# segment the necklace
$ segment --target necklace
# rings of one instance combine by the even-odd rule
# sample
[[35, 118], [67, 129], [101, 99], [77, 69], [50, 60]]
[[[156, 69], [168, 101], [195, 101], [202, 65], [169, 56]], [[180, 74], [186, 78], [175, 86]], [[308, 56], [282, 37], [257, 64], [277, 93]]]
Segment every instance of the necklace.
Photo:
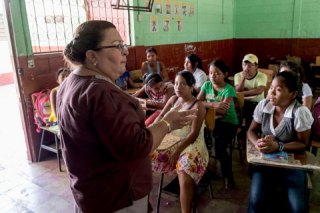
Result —
[[195, 98], [195, 97], [192, 96], [192, 97], [188, 99], [185, 101], [184, 102], [182, 98], [182, 100], [179, 104], [178, 103], [176, 107], [182, 109], [188, 109], [190, 105], [194, 102]]

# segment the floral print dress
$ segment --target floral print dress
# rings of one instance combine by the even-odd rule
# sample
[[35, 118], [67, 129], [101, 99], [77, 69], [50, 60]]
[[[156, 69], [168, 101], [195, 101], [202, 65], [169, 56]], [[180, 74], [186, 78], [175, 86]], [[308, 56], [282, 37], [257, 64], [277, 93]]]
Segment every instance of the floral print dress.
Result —
[[[193, 179], [197, 185], [204, 174], [208, 164], [209, 158], [208, 151], [205, 144], [203, 130], [204, 124], [201, 129], [197, 139], [182, 151], [175, 166], [171, 166], [169, 162], [170, 157], [179, 144], [178, 142], [166, 149], [158, 149], [152, 153], [151, 157], [152, 161], [152, 168], [154, 172], [164, 173], [172, 175], [176, 172], [184, 172], [193, 178]], [[190, 133], [191, 129], [191, 125], [187, 125], [181, 129], [175, 130], [170, 133], [174, 136], [178, 136], [181, 139], [185, 137]]]

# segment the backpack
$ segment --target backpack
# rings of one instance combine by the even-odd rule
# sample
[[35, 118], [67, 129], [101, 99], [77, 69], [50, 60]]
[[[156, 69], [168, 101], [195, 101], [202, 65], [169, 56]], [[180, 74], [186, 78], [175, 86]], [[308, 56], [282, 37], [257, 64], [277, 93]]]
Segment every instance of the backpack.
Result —
[[315, 139], [320, 140], [320, 98], [319, 96], [313, 107], [312, 114], [312, 115], [314, 119], [314, 121], [312, 125], [312, 137]]
[[50, 90], [48, 89], [38, 92], [31, 94], [33, 103], [34, 111], [34, 120], [37, 127], [36, 131], [39, 133], [41, 132], [40, 126], [49, 126], [52, 124], [49, 122], [49, 118], [51, 113], [50, 93]]

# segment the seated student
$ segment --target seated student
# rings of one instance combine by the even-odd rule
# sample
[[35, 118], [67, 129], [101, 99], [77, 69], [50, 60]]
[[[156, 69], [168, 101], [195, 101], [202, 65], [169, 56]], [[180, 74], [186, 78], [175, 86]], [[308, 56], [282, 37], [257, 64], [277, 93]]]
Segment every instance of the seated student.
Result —
[[256, 55], [252, 54], [248, 54], [243, 57], [242, 64], [243, 71], [235, 74], [234, 79], [234, 83], [236, 92], [243, 92], [244, 97], [248, 97], [253, 96], [253, 98], [246, 100], [244, 104], [243, 111], [243, 116], [246, 121], [246, 129], [248, 128], [252, 120], [252, 114], [256, 106], [264, 97], [264, 90], [267, 84], [267, 77], [264, 73], [258, 72], [258, 59]]
[[311, 109], [312, 105], [312, 96], [313, 98], [312, 90], [308, 84], [304, 82], [303, 81], [304, 77], [303, 72], [301, 66], [298, 66], [296, 63], [292, 62], [283, 62], [280, 64], [280, 68], [279, 72], [288, 71], [290, 71], [295, 73], [298, 75], [299, 81], [302, 87], [302, 104], [308, 108]]
[[54, 123], [57, 122], [56, 113], [56, 105], [57, 95], [59, 88], [60, 84], [68, 77], [71, 72], [72, 71], [68, 68], [64, 67], [60, 68], [59, 68], [56, 74], [56, 81], [59, 85], [51, 90], [50, 94], [51, 112], [49, 119], [49, 123], [50, 122]]
[[146, 101], [146, 107], [148, 108], [152, 108], [151, 113], [153, 113], [145, 122], [146, 126], [150, 125], [159, 114], [169, 99], [170, 97], [174, 95], [174, 88], [172, 83], [170, 82], [164, 82], [162, 78], [159, 74], [155, 73], [146, 76], [144, 80], [144, 86], [135, 93], [133, 95], [134, 97], [141, 98], [147, 98]]
[[171, 174], [177, 172], [180, 188], [180, 194], [181, 212], [191, 212], [192, 200], [194, 192], [194, 185], [199, 183], [206, 170], [209, 158], [207, 149], [204, 142], [203, 133], [203, 123], [205, 115], [205, 108], [201, 101], [197, 101], [193, 91], [194, 90], [195, 80], [192, 74], [187, 71], [183, 71], [176, 74], [174, 87], [176, 95], [172, 96], [165, 106], [160, 115], [156, 120], [161, 120], [164, 115], [173, 108], [181, 110], [193, 109], [197, 109], [196, 119], [195, 119], [188, 125], [181, 129], [173, 131], [170, 134], [178, 136], [181, 140], [170, 148], [165, 150], [157, 150], [151, 155], [153, 171]]
[[131, 78], [130, 77], [130, 73], [129, 71], [125, 71], [117, 80], [116, 78], [116, 85], [117, 85], [123, 90], [127, 90], [129, 88], [139, 88], [143, 86], [143, 85], [144, 84], [140, 83], [133, 82]]
[[187, 56], [186, 56], [184, 64], [185, 71], [186, 70], [192, 73], [195, 78], [196, 82], [195, 86], [195, 90], [198, 94], [200, 91], [201, 87], [208, 79], [207, 75], [206, 74], [203, 70], [202, 63], [201, 59], [195, 54], [191, 54]]
[[159, 61], [157, 58], [157, 52], [155, 48], [151, 47], [147, 49], [146, 52], [147, 61], [143, 62], [141, 66], [141, 71], [143, 76], [154, 73], [161, 75], [161, 76], [164, 81], [168, 81], [169, 79], [167, 71], [163, 62]]
[[203, 101], [206, 108], [215, 108], [216, 114], [222, 116], [222, 118], [216, 120], [215, 127], [215, 152], [218, 159], [220, 161], [222, 174], [224, 178], [225, 184], [225, 189], [233, 188], [235, 184], [234, 181], [232, 171], [232, 163], [227, 150], [228, 145], [230, 145], [236, 133], [238, 125], [238, 118], [235, 110], [234, 99], [236, 96], [235, 88], [225, 81], [227, 77], [227, 67], [225, 63], [221, 60], [218, 59], [211, 62], [209, 68], [209, 77], [210, 81], [205, 82], [202, 87], [197, 99]]
[[[256, 149], [262, 153], [274, 153], [279, 151], [292, 152], [303, 152], [307, 146], [310, 134], [311, 127], [313, 120], [310, 110], [306, 107], [301, 105], [297, 100], [299, 88], [297, 81], [297, 76], [291, 72], [280, 72], [274, 78], [268, 92], [268, 99], [259, 102], [255, 109], [252, 122], [248, 132], [248, 140], [253, 144]], [[268, 207], [272, 206], [273, 198], [276, 189], [280, 187], [287, 195], [282, 203], [289, 203], [289, 208], [288, 212], [307, 212], [307, 186], [306, 171], [300, 170], [263, 166], [264, 165], [253, 166], [252, 173], [251, 190], [250, 195], [248, 212], [253, 213], [265, 212]]]

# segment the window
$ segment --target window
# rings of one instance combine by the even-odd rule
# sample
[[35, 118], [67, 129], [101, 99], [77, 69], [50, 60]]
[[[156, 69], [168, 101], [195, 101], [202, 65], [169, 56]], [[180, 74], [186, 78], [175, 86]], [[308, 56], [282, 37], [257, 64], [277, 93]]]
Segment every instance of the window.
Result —
[[113, 9], [111, 5], [114, 1], [106, 0], [26, 0], [26, 4], [29, 27], [31, 38], [33, 53], [42, 53], [62, 51], [67, 43], [72, 39], [74, 31], [79, 24], [87, 20], [107, 20], [111, 22], [116, 26], [122, 37], [127, 44], [130, 44], [129, 27], [129, 15], [127, 10], [119, 10]]

